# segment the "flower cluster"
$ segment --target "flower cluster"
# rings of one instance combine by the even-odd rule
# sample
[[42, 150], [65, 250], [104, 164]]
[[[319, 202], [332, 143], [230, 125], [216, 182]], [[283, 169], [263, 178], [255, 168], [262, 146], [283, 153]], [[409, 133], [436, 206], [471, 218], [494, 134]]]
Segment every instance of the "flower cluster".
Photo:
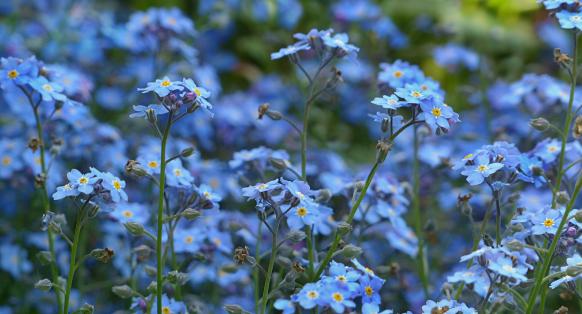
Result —
[[271, 60], [279, 59], [287, 56], [294, 57], [298, 52], [306, 50], [313, 50], [320, 54], [329, 54], [332, 56], [342, 57], [347, 56], [353, 58], [357, 55], [359, 48], [349, 43], [349, 36], [345, 33], [334, 33], [333, 29], [323, 30], [313, 29], [306, 34], [300, 33], [295, 34], [294, 37], [297, 41], [296, 43], [281, 49], [277, 52], [271, 54]]
[[90, 172], [84, 174], [76, 169], [74, 169], [67, 173], [68, 184], [58, 187], [56, 191], [53, 195], [53, 200], [58, 200], [69, 197], [76, 197], [80, 195], [86, 198], [93, 196], [97, 196], [103, 199], [109, 199], [114, 202], [127, 201], [128, 197], [124, 190], [126, 186], [125, 181], [120, 179], [109, 172], [102, 172], [94, 168], [90, 168]]

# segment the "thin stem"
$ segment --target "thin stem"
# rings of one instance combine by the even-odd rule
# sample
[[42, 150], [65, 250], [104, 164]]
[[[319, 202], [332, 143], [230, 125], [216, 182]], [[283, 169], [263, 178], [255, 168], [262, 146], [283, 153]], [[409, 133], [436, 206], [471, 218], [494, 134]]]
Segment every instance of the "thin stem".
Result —
[[77, 259], [79, 245], [82, 228], [84, 221], [85, 209], [91, 198], [90, 195], [85, 201], [79, 211], [76, 218], [76, 222], [74, 232], [73, 243], [70, 255], [69, 270], [67, 278], [67, 282], [65, 291], [64, 302], [64, 306], [63, 313], [68, 314], [70, 295], [75, 274], [78, 267], [76, 259]]
[[263, 292], [261, 300], [262, 303], [259, 314], [264, 314], [266, 310], [267, 304], [269, 297], [270, 283], [273, 271], [277, 253], [277, 243], [278, 241], [277, 236], [280, 223], [277, 220], [275, 227], [275, 229], [273, 233], [271, 251], [272, 252], [270, 258], [263, 288]]
[[165, 187], [165, 178], [166, 180], [165, 172], [167, 163], [166, 162], [166, 146], [172, 122], [173, 111], [170, 111], [167, 123], [162, 137], [161, 144], [160, 172], [158, 205], [157, 228], [156, 248], [157, 262], [157, 287], [156, 291], [157, 301], [157, 313], [162, 313], [162, 303], [163, 281], [163, 249], [162, 245], [163, 225], [163, 218]]
[[542, 285], [544, 285], [543, 280], [544, 276], [548, 273], [554, 254], [561, 235], [566, 224], [570, 217], [569, 216], [571, 211], [574, 206], [578, 196], [582, 187], [582, 174], [579, 174], [579, 177], [572, 195], [572, 197], [567, 206], [563, 216], [550, 245], [550, 246], [543, 261], [543, 265], [540, 271], [536, 277], [535, 284], [528, 301], [528, 306], [526, 312], [527, 314], [531, 314], [533, 310], [537, 296], [541, 289]]
[[501, 216], [500, 195], [500, 191], [494, 191], [493, 194], [494, 194], [494, 198], [496, 211], [496, 242], [498, 248], [501, 244]]
[[419, 154], [419, 138], [416, 126], [413, 129], [413, 139], [414, 143], [413, 148], [413, 192], [412, 203], [413, 217], [418, 240], [418, 272], [423, 288], [424, 294], [428, 299], [428, 274], [427, 276], [428, 269], [427, 260], [425, 255], [423, 230], [422, 221], [422, 217], [420, 209], [420, 174], [418, 152]]
[[578, 33], [574, 31], [574, 45], [573, 52], [572, 71], [570, 91], [568, 106], [567, 110], [564, 124], [564, 128], [561, 134], [561, 148], [559, 157], [558, 168], [558, 173], [555, 184], [553, 192], [552, 203], [552, 208], [555, 208], [557, 200], [556, 195], [560, 190], [562, 178], [564, 171], [563, 172], [567, 140], [573, 118], [572, 111], [577, 81], [577, 77]]
[[[50, 200], [46, 186], [46, 180], [48, 175], [45, 157], [45, 150], [43, 128], [39, 112], [39, 106], [35, 104], [30, 93], [25, 90], [24, 88], [19, 86], [21, 90], [26, 96], [33, 111], [34, 115], [40, 155], [41, 173], [44, 178], [41, 188], [42, 192], [43, 214], [47, 214], [51, 209]], [[58, 268], [56, 262], [55, 243], [54, 236], [50, 228], [47, 228], [47, 234], [49, 250], [51, 257], [50, 269], [52, 282], [58, 285], [59, 283], [59, 277]], [[62, 313], [62, 304], [60, 292], [55, 291], [55, 295], [57, 303], [58, 313]]]
[[306, 239], [308, 251], [308, 258], [309, 262], [307, 272], [308, 276], [312, 276], [314, 269], [314, 259], [313, 238], [313, 234], [311, 226], [306, 226]]
[[259, 223], [256, 243], [255, 254], [255, 260], [256, 266], [253, 273], [254, 279], [254, 285], [255, 307], [255, 313], [259, 313], [259, 293], [260, 295], [259, 288], [259, 278], [260, 280], [259, 272], [260, 258], [261, 260], [260, 252], [260, 248], [262, 237], [262, 223], [263, 222]]

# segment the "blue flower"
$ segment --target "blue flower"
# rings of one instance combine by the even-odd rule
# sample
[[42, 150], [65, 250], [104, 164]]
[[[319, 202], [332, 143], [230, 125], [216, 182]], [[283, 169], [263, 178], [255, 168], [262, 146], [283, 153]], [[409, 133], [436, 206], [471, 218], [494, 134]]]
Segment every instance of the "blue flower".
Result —
[[295, 307], [292, 301], [284, 299], [277, 299], [274, 303], [273, 305], [275, 309], [282, 311], [282, 314], [294, 314], [295, 312]]
[[505, 166], [501, 163], [497, 163], [495, 162], [491, 163], [488, 156], [484, 154], [479, 154], [474, 160], [474, 165], [466, 166], [465, 169], [460, 174], [467, 176], [467, 182], [472, 185], [478, 185], [482, 183], [484, 179], [488, 177], [499, 170]]
[[526, 275], [529, 269], [524, 265], [522, 265], [518, 262], [514, 263], [512, 259], [506, 256], [502, 255], [498, 255], [489, 260], [488, 268], [492, 271], [503, 276], [513, 279], [518, 282], [523, 282], [527, 281]]
[[430, 91], [423, 89], [421, 85], [415, 84], [406, 84], [405, 88], [397, 88], [396, 92], [395, 94], [400, 97], [403, 98], [406, 103], [413, 104], [420, 104], [422, 100], [426, 99], [431, 95]]
[[543, 234], [554, 235], [557, 231], [558, 227], [562, 219], [562, 210], [549, 208], [545, 208], [531, 216], [531, 222], [532, 224], [531, 231], [533, 235], [545, 235]]
[[329, 34], [323, 37], [323, 44], [331, 48], [335, 48], [339, 50], [341, 55], [356, 55], [359, 50], [359, 48], [353, 45], [348, 43], [349, 39], [348, 35], [344, 33], [340, 33], [333, 35]]
[[317, 284], [313, 283], [305, 284], [297, 295], [297, 300], [301, 307], [305, 309], [311, 309], [319, 305], [323, 304], [323, 300], [321, 294], [320, 288]]
[[343, 264], [332, 261], [328, 270], [329, 276], [333, 278], [339, 286], [345, 287], [352, 293], [356, 293], [359, 289], [359, 285], [357, 281], [359, 280], [361, 276], [359, 272], [350, 267], [348, 267]]
[[186, 314], [187, 310], [185, 304], [179, 301], [169, 298], [164, 294], [162, 297], [162, 313], [157, 313], [157, 308], [156, 306], [152, 306], [151, 313], [154, 314]]
[[125, 181], [120, 179], [109, 172], [106, 172], [101, 174], [102, 183], [103, 187], [110, 192], [111, 197], [114, 202], [118, 202], [122, 200], [127, 201], [128, 197], [124, 189], [126, 185]]
[[177, 187], [190, 187], [194, 179], [188, 170], [184, 168], [179, 160], [174, 160], [167, 165], [166, 170], [166, 180], [168, 186]]
[[[567, 265], [560, 268], [561, 272], [565, 272], [567, 271], [569, 267], [581, 267], [582, 263], [582, 257], [577, 253], [576, 252], [573, 256], [566, 259], [566, 263]], [[581, 278], [582, 278], [582, 274], [578, 274], [580, 275], [574, 276], [565, 275], [557, 280], [553, 281], [550, 285], [550, 288], [553, 289], [557, 288], [559, 286], [564, 283], [575, 281]]]
[[364, 303], [362, 307], [362, 314], [393, 314], [393, 311], [391, 310], [386, 310], [380, 311], [380, 308], [378, 304], [370, 303]]
[[130, 118], [140, 118], [142, 117], [147, 119], [147, 110], [151, 110], [156, 116], [166, 114], [168, 113], [168, 110], [162, 105], [151, 104], [147, 106], [139, 105], [134, 105], [133, 108], [134, 112], [129, 115]]
[[147, 223], [150, 217], [149, 207], [143, 204], [135, 203], [120, 202], [115, 208], [109, 215], [121, 223], [124, 224], [128, 222], [134, 222], [139, 223], [143, 225]]
[[582, 30], [582, 12], [578, 11], [579, 12], [560, 11], [556, 13], [556, 16], [561, 27], [565, 29], [571, 29], [575, 28], [579, 30]]
[[551, 10], [559, 8], [562, 4], [572, 4], [578, 1], [576, 0], [540, 0], [537, 2], [541, 2], [544, 5], [546, 9]]
[[212, 95], [209, 91], [195, 84], [195, 82], [191, 79], [183, 79], [182, 85], [188, 92], [183, 95], [188, 99], [192, 99], [196, 101], [212, 118], [214, 114], [210, 110], [214, 107], [206, 100]]
[[175, 231], [173, 236], [174, 240], [174, 250], [178, 253], [194, 253], [198, 252], [203, 244], [207, 237], [204, 231], [198, 228], [190, 227], [191, 228], [182, 227], [178, 227]]
[[349, 298], [349, 292], [339, 287], [332, 286], [328, 287], [325, 291], [323, 291], [324, 295], [324, 299], [327, 305], [328, 305], [337, 313], [344, 313], [346, 308], [352, 308], [356, 306], [354, 302]]
[[274, 60], [282, 58], [286, 56], [293, 55], [300, 51], [305, 50], [309, 50], [310, 48], [309, 44], [305, 43], [301, 43], [303, 44], [297, 44], [291, 45], [287, 47], [282, 48], [278, 51], [273, 53], [271, 53], [271, 60]]
[[0, 87], [5, 89], [14, 85], [25, 85], [38, 76], [39, 65], [37, 60], [34, 57], [24, 60], [12, 57], [0, 59]]
[[425, 121], [433, 131], [442, 128], [448, 130], [450, 126], [449, 120], [453, 119], [455, 118], [455, 114], [451, 107], [443, 103], [437, 98], [432, 97], [432, 99], [426, 99], [420, 103], [422, 111], [419, 116], [420, 119]]
[[141, 91], [143, 93], [154, 92], [160, 97], [164, 97], [168, 95], [173, 91], [179, 91], [183, 89], [181, 82], [175, 82], [171, 81], [167, 76], [162, 79], [158, 79], [154, 82], [148, 82], [146, 88], [138, 88], [138, 91]]
[[467, 307], [464, 303], [460, 303], [455, 300], [447, 300], [445, 299], [438, 302], [435, 302], [429, 299], [426, 304], [422, 306], [422, 314], [443, 313], [460, 314], [458, 313], [465, 314], [477, 314], [477, 311], [475, 309]]
[[70, 184], [75, 187], [75, 189], [82, 193], [86, 194], [90, 194], [93, 192], [94, 186], [93, 186], [98, 179], [95, 174], [91, 172], [83, 174], [76, 169], [72, 169], [67, 175]]
[[362, 302], [367, 303], [373, 303], [380, 305], [381, 301], [379, 292], [385, 281], [377, 277], [362, 276], [360, 280], [360, 293], [362, 296]]
[[54, 101], [59, 101], [63, 102], [67, 100], [67, 97], [62, 93], [64, 89], [60, 84], [48, 81], [44, 76], [40, 76], [30, 81], [30, 86], [35, 90], [41, 94], [42, 100], [46, 102], [56, 100]]
[[395, 110], [407, 104], [402, 103], [398, 97], [394, 95], [389, 96], [383, 95], [381, 98], [377, 97], [373, 99], [371, 103], [379, 106], [386, 109]]
[[418, 83], [422, 82], [425, 78], [425, 77], [421, 70], [416, 66], [410, 64], [406, 62], [400, 60], [396, 60], [393, 64], [384, 63], [380, 64], [381, 70], [378, 76], [379, 82], [386, 84], [394, 89], [403, 87], [407, 84]]
[[19, 278], [23, 275], [30, 272], [33, 268], [31, 263], [27, 260], [27, 251], [18, 246], [8, 243], [2, 243], [0, 246], [0, 252], [3, 254], [0, 254], [0, 268], [11, 274], [15, 278]]

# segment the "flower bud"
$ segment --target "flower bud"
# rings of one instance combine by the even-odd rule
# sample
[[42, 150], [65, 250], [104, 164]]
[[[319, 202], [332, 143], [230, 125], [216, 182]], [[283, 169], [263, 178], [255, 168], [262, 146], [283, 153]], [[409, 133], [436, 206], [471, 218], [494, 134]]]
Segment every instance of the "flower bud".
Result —
[[94, 306], [90, 304], [86, 303], [84, 305], [79, 308], [79, 309], [74, 312], [76, 314], [90, 314], [94, 313]]
[[539, 131], [543, 131], [547, 130], [550, 126], [550, 124], [548, 120], [542, 117], [538, 117], [530, 120], [530, 126], [535, 129]]
[[156, 124], [157, 122], [157, 116], [155, 112], [152, 108], [150, 108], [145, 111], [146, 113], [146, 115], [147, 121], [151, 123], [152, 124]]
[[98, 213], [100, 209], [100, 207], [98, 204], [91, 202], [88, 205], [88, 217], [90, 218], [94, 218]]
[[319, 193], [316, 199], [316, 201], [322, 203], [326, 203], [330, 200], [333, 195], [331, 191], [328, 189], [322, 189], [318, 191]]
[[53, 285], [51, 281], [50, 280], [45, 278], [40, 280], [35, 283], [34, 287], [42, 291], [50, 291]]
[[189, 279], [188, 275], [185, 273], [184, 273], [177, 271], [172, 271], [168, 273], [167, 277], [167, 281], [173, 284], [182, 285], [184, 285]]
[[520, 251], [524, 249], [524, 244], [518, 240], [515, 239], [510, 241], [505, 244], [506, 247], [513, 251]]
[[149, 246], [143, 244], [138, 246], [133, 249], [133, 253], [137, 256], [138, 260], [143, 261], [147, 260], [153, 251]]
[[582, 210], [578, 210], [575, 214], [574, 217], [576, 221], [582, 223]]
[[340, 255], [348, 259], [351, 259], [359, 257], [363, 252], [361, 248], [351, 244], [348, 244], [345, 246], [335, 254]]
[[280, 120], [282, 119], [283, 115], [278, 111], [267, 111], [266, 114], [268, 117], [275, 121]]
[[62, 230], [59, 224], [54, 221], [51, 221], [48, 227], [51, 232], [55, 234], [61, 234], [62, 232]]
[[567, 54], [562, 52], [560, 48], [554, 48], [553, 54], [554, 56], [554, 61], [562, 66], [564, 66], [570, 63], [572, 60]]
[[289, 232], [287, 236], [290, 242], [294, 243], [298, 243], [302, 241], [306, 238], [306, 234], [302, 231], [298, 230], [293, 230]]
[[157, 283], [156, 281], [152, 281], [148, 286], [146, 289], [146, 290], [152, 294], [156, 294], [157, 290], [158, 286], [157, 288]]
[[41, 265], [47, 265], [51, 263], [53, 261], [51, 253], [48, 251], [41, 251], [36, 254], [36, 257], [39, 261]]
[[556, 200], [558, 204], [560, 204], [564, 205], [570, 202], [570, 197], [567, 191], [559, 191], [556, 195]]
[[262, 119], [264, 115], [268, 112], [269, 108], [269, 104], [268, 103], [264, 103], [260, 105], [258, 109], [258, 119]]
[[246, 263], [249, 256], [249, 252], [248, 247], [244, 246], [245, 247], [237, 247], [233, 255], [233, 259], [235, 263], [241, 265]]
[[157, 271], [157, 269], [156, 268], [149, 265], [146, 265], [144, 268], [145, 271], [148, 276], [152, 277], [156, 277]]
[[190, 157], [194, 152], [194, 148], [190, 147], [187, 148], [181, 151], [181, 157], [185, 157], [183, 158]]
[[491, 247], [493, 247], [494, 242], [491, 236], [487, 234], [483, 234], [482, 238], [485, 245]]
[[114, 255], [114, 251], [108, 248], [103, 248], [105, 249], [95, 249], [90, 252], [90, 256], [91, 256], [100, 262], [104, 263], [108, 263], [112, 258]]
[[575, 237], [577, 233], [577, 229], [575, 227], [571, 226], [566, 229], [566, 235], [570, 237]]
[[147, 176], [148, 174], [146, 170], [142, 167], [140, 163], [134, 160], [129, 160], [126, 162], [125, 169], [126, 173], [139, 177]]
[[376, 146], [377, 151], [377, 155], [376, 159], [378, 163], [383, 163], [386, 158], [388, 154], [392, 147], [392, 144], [388, 143], [384, 141], [379, 141]]
[[245, 311], [241, 306], [234, 304], [228, 304], [224, 306], [224, 310], [229, 314], [247, 314], [250, 312]]
[[269, 158], [269, 161], [273, 167], [279, 170], [284, 170], [288, 168], [288, 164], [284, 159], [276, 158]]
[[113, 286], [112, 288], [112, 292], [119, 297], [123, 299], [127, 299], [134, 296], [136, 294], [135, 293], [132, 288], [127, 285], [122, 285], [118, 286]]
[[187, 208], [179, 214], [181, 215], [181, 216], [189, 220], [193, 220], [196, 219], [201, 216], [202, 213], [198, 210], [191, 208]]
[[128, 222], [124, 224], [124, 226], [129, 233], [135, 236], [140, 236], [144, 234], [145, 232], [145, 228], [141, 224], [134, 222]]
[[580, 115], [576, 117], [572, 131], [573, 137], [576, 139], [582, 137], [582, 115]]
[[566, 270], [566, 273], [568, 276], [575, 277], [581, 274], [582, 274], [582, 266], [578, 265], [574, 265], [576, 266], [568, 266]]
[[337, 228], [338, 232], [340, 236], [344, 236], [350, 233], [351, 232], [353, 228], [352, 228], [351, 224], [348, 223], [344, 221], [338, 223]]
[[28, 147], [32, 150], [33, 154], [39, 148], [40, 142], [38, 139], [39, 138], [31, 138], [28, 142]]

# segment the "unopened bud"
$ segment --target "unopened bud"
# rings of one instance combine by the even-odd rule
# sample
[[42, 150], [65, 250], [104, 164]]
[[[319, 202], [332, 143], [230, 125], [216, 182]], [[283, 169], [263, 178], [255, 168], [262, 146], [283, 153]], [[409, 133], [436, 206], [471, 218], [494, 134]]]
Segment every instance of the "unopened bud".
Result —
[[572, 131], [573, 137], [577, 139], [581, 137], [582, 137], [582, 115], [580, 115], [576, 117]]
[[45, 278], [40, 280], [35, 283], [34, 287], [42, 291], [49, 291], [52, 287], [53, 286], [52, 282], [48, 279]]
[[570, 201], [570, 197], [567, 191], [559, 191], [556, 195], [556, 200], [558, 203], [563, 205], [569, 203]]
[[391, 149], [392, 145], [384, 141], [379, 141], [376, 146], [377, 151], [377, 155], [376, 159], [378, 163], [383, 163], [386, 158], [388, 154]]
[[151, 108], [150, 108], [146, 110], [146, 115], [147, 121], [153, 124], [157, 123], [157, 116], [155, 110]]
[[547, 130], [550, 126], [550, 124], [548, 120], [542, 117], [538, 117], [530, 120], [530, 126], [535, 129], [539, 131], [543, 131]]
[[118, 286], [113, 286], [112, 288], [112, 292], [119, 297], [123, 299], [127, 299], [134, 296], [136, 294], [135, 293], [132, 288], [127, 285], [122, 285]]
[[317, 202], [322, 203], [326, 203], [330, 200], [333, 195], [331, 191], [328, 189], [322, 189], [318, 191], [320, 192], [319, 193], [316, 199]]
[[39, 148], [40, 142], [38, 139], [39, 138], [31, 138], [28, 142], [28, 147], [32, 150], [33, 154]]
[[90, 304], [86, 303], [74, 312], [76, 314], [90, 314], [94, 313], [94, 306]]
[[288, 164], [286, 160], [278, 158], [269, 158], [269, 161], [273, 167], [279, 170], [284, 170], [288, 168]]
[[229, 314], [247, 314], [248, 312], [244, 310], [241, 306], [234, 304], [228, 304], [224, 306], [224, 310]]
[[145, 271], [148, 276], [152, 277], [156, 277], [157, 273], [157, 269], [156, 268], [149, 265], [146, 265], [144, 268]]
[[524, 249], [524, 244], [518, 240], [515, 239], [510, 241], [505, 244], [506, 247], [513, 251], [520, 251]]
[[293, 230], [288, 233], [288, 238], [290, 242], [294, 243], [298, 243], [302, 241], [306, 238], [306, 234], [302, 231], [298, 230]]
[[348, 234], [353, 230], [352, 225], [344, 221], [337, 223], [337, 229], [340, 236], [344, 236]]
[[135, 236], [140, 236], [144, 234], [145, 232], [145, 228], [141, 224], [134, 222], [128, 222], [124, 224], [124, 226], [129, 233]]
[[189, 279], [188, 275], [185, 273], [184, 273], [177, 271], [172, 271], [168, 273], [167, 278], [168, 282], [179, 285], [184, 285]]
[[351, 244], [348, 244], [345, 246], [335, 254], [340, 255], [348, 259], [351, 259], [359, 257], [363, 252], [361, 248]]
[[147, 171], [142, 167], [140, 163], [134, 160], [129, 160], [126, 162], [125, 169], [126, 173], [139, 177], [142, 177], [148, 175]]
[[194, 152], [194, 148], [190, 147], [187, 148], [181, 151], [181, 157], [185, 157], [183, 158], [190, 157]]
[[575, 265], [573, 266], [568, 266], [566, 270], [566, 273], [568, 276], [575, 277], [581, 274], [582, 274], [582, 265]]
[[138, 260], [142, 261], [147, 260], [153, 251], [149, 246], [143, 244], [138, 246], [133, 249], [133, 253], [137, 256]]
[[47, 265], [51, 263], [53, 261], [51, 253], [48, 251], [41, 251], [36, 254], [36, 257], [39, 261], [41, 265]]
[[266, 115], [273, 120], [278, 121], [276, 120], [281, 120], [283, 116], [280, 112], [276, 111], [268, 111], [267, 110]]
[[260, 105], [258, 109], [258, 119], [262, 119], [264, 115], [268, 112], [269, 108], [269, 104], [268, 103], [264, 103]]
[[88, 212], [87, 210], [88, 216], [89, 218], [93, 218], [96, 217], [96, 216], [100, 210], [100, 206], [96, 203], [90, 202], [88, 205]]
[[567, 54], [562, 52], [560, 48], [555, 48], [553, 53], [554, 55], [554, 61], [559, 64], [562, 65], [566, 65], [572, 61], [570, 57]]
[[105, 249], [95, 249], [90, 252], [90, 256], [91, 256], [100, 262], [104, 263], [108, 263], [112, 258], [114, 255], [114, 251], [108, 248], [103, 248]]
[[187, 208], [179, 214], [181, 215], [181, 216], [189, 220], [193, 220], [196, 219], [201, 216], [202, 213], [198, 210], [191, 208]]
[[249, 256], [249, 252], [248, 247], [244, 246], [242, 247], [237, 247], [233, 255], [233, 259], [235, 263], [241, 265], [246, 263]]

